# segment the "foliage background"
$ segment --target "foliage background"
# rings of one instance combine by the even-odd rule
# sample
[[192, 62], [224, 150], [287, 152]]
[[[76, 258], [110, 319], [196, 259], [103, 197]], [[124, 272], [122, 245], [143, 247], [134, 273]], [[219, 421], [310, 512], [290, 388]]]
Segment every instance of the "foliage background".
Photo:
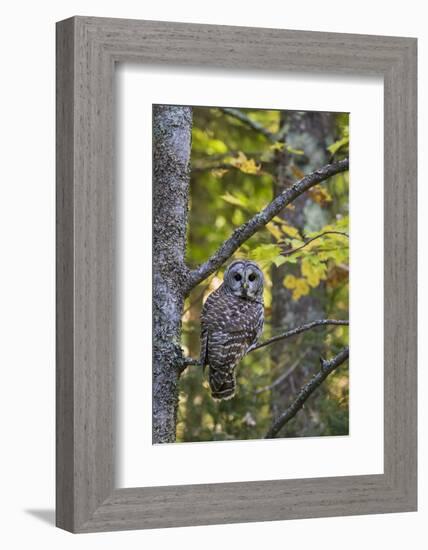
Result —
[[[240, 109], [241, 113], [260, 124], [274, 136], [270, 138], [219, 108], [193, 107], [191, 188], [189, 214], [187, 261], [190, 268], [195, 267], [213, 253], [232, 231], [272, 200], [273, 196], [308, 173], [332, 160], [348, 155], [349, 133], [349, 115], [345, 113], [326, 113]], [[337, 175], [306, 193], [242, 246], [233, 256], [251, 258], [259, 263], [265, 274], [265, 326], [263, 339], [310, 321], [323, 318], [348, 319], [349, 271], [349, 176], [345, 173]], [[237, 370], [238, 392], [231, 401], [218, 402], [211, 399], [205, 376], [200, 368], [189, 367], [181, 377], [177, 429], [177, 442], [248, 439], [263, 438], [274, 418], [293, 401], [298, 390], [319, 368], [319, 357], [331, 357], [348, 343], [348, 326], [318, 328], [251, 353], [244, 358]], [[281, 430], [280, 437], [292, 437], [348, 434], [349, 372], [347, 362], [331, 375], [306, 403], [304, 409]], [[194, 289], [186, 301], [183, 317], [182, 345], [187, 355], [199, 357], [199, 318], [204, 299], [221, 284], [224, 268]], [[288, 253], [300, 247], [299, 252]]]

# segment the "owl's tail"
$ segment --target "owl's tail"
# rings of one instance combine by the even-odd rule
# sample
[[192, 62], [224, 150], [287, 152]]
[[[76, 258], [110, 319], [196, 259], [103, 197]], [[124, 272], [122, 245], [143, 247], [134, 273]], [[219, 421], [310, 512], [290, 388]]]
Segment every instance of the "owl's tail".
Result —
[[233, 398], [236, 392], [236, 388], [235, 365], [228, 365], [220, 367], [209, 365], [209, 374], [208, 379], [211, 392], [212, 398], [218, 400], [227, 400]]

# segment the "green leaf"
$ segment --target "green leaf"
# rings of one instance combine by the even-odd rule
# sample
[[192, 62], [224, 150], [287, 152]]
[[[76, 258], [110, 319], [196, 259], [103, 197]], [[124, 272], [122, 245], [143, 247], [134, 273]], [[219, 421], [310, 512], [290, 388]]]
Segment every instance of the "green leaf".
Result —
[[283, 142], [277, 141], [271, 145], [270, 146], [270, 150], [275, 151], [280, 151], [284, 149], [285, 147], [285, 143]]
[[218, 168], [220, 169], [213, 169], [210, 171], [213, 176], [218, 178], [222, 178], [223, 176], [229, 172], [229, 170], [228, 169], [224, 169]]
[[346, 136], [341, 139], [335, 142], [326, 148], [333, 155], [340, 149], [345, 146], [349, 146], [349, 138], [350, 137]]
[[274, 261], [280, 255], [281, 249], [278, 245], [274, 244], [263, 244], [255, 248], [250, 254], [250, 258], [257, 261]]
[[234, 226], [240, 226], [245, 221], [245, 217], [243, 212], [241, 208], [235, 208], [231, 219]]
[[201, 151], [208, 155], [219, 154], [223, 154], [227, 153], [228, 149], [227, 145], [222, 141], [218, 139], [210, 137], [207, 132], [197, 127], [193, 126], [192, 133], [192, 145], [196, 150]]
[[283, 264], [284, 263], [294, 264], [292, 265], [294, 265], [298, 263], [299, 258], [298, 254], [292, 254], [294, 255], [287, 256], [283, 256], [284, 260]]
[[285, 145], [287, 152], [288, 152], [295, 155], [303, 155], [305, 154], [303, 150], [294, 148], [287, 143]]
[[287, 262], [287, 258], [281, 255], [279, 256], [278, 256], [272, 260], [276, 267], [280, 267], [282, 265]]
[[228, 191], [220, 197], [226, 202], [233, 205], [242, 207], [243, 208], [248, 208], [249, 204], [249, 199], [243, 195], [239, 194], [234, 195], [230, 193]]

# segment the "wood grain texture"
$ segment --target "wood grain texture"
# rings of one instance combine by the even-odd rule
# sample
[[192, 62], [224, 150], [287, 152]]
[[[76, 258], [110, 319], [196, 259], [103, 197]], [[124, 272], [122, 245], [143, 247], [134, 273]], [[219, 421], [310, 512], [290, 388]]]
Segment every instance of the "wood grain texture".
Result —
[[[416, 42], [411, 38], [353, 35], [267, 29], [78, 17], [61, 22], [57, 26], [57, 525], [72, 532], [86, 532], [358, 514], [411, 511], [416, 509], [417, 476], [416, 420]], [[113, 104], [114, 63], [120, 61], [146, 64], [183, 65], [221, 70], [276, 72], [334, 72], [340, 74], [382, 75], [385, 87], [385, 376], [384, 475], [124, 489], [114, 489], [115, 252], [115, 214]]]
[[74, 463], [73, 452], [74, 446], [73, 429], [74, 407], [74, 359], [73, 342], [74, 326], [73, 305], [74, 285], [73, 274], [74, 256], [73, 233], [73, 213], [74, 191], [73, 184], [74, 136], [74, 114], [73, 101], [74, 79], [74, 24], [63, 25], [57, 34], [56, 53], [57, 68], [56, 77], [57, 108], [56, 113], [56, 291], [56, 471], [56, 516], [57, 526], [72, 530], [74, 522], [74, 487], [73, 481]]

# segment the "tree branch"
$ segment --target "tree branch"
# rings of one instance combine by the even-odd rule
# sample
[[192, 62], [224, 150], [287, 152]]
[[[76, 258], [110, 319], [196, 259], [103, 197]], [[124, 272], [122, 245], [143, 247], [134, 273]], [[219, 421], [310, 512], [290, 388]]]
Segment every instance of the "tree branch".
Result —
[[189, 272], [188, 283], [188, 291], [220, 267], [240, 246], [273, 218], [285, 207], [307, 190], [334, 175], [349, 169], [349, 160], [345, 159], [334, 163], [326, 165], [306, 176], [294, 184], [279, 195], [261, 211], [255, 215], [248, 221], [236, 229], [232, 234], [207, 261], [202, 264], [197, 268]]
[[294, 249], [288, 250], [281, 252], [281, 255], [286, 256], [290, 255], [304, 248], [312, 242], [326, 235], [330, 234], [334, 234], [341, 235], [345, 237], [349, 238], [349, 236], [346, 232], [335, 231], [331, 230], [333, 231], [326, 231], [315, 236], [309, 239], [300, 246]]
[[195, 359], [188, 357], [183, 357], [183, 359], [180, 365], [179, 366], [179, 374], [181, 375], [188, 366], [202, 366], [200, 363], [199, 359]]
[[275, 135], [275, 140], [279, 142], [284, 140], [284, 139], [286, 136], [289, 128], [289, 124], [286, 122], [279, 130]]
[[319, 372], [315, 374], [307, 384], [302, 387], [293, 403], [275, 420], [267, 433], [265, 437], [266, 439], [275, 438], [279, 432], [297, 413], [303, 407], [305, 402], [310, 396], [332, 372], [348, 359], [349, 355], [349, 347], [346, 347], [333, 358], [330, 360], [325, 360], [321, 359], [321, 368]]
[[[342, 320], [324, 319], [322, 320], [318, 320], [305, 324], [290, 330], [280, 335], [271, 338], [249, 349], [247, 354], [251, 352], [259, 349], [279, 340], [291, 337], [316, 327], [330, 325], [349, 325], [349, 320]], [[199, 360], [200, 359], [194, 359], [190, 357], [183, 357], [179, 370], [180, 374], [189, 366], [201, 366]]]
[[306, 324], [299, 326], [288, 331], [284, 333], [273, 337], [252, 347], [249, 351], [250, 352], [257, 350], [273, 343], [296, 335], [316, 327], [330, 325], [349, 325], [349, 320], [344, 320], [325, 319], [321, 320], [316, 320]]
[[266, 391], [269, 391], [282, 384], [294, 371], [300, 363], [305, 357], [308, 354], [309, 350], [308, 347], [289, 368], [270, 384], [258, 389], [254, 393], [256, 396]]
[[266, 129], [263, 125], [252, 119], [239, 109], [231, 108], [219, 108], [219, 110], [228, 115], [238, 120], [247, 126], [263, 135], [268, 139], [273, 142], [277, 141], [275, 134]]

